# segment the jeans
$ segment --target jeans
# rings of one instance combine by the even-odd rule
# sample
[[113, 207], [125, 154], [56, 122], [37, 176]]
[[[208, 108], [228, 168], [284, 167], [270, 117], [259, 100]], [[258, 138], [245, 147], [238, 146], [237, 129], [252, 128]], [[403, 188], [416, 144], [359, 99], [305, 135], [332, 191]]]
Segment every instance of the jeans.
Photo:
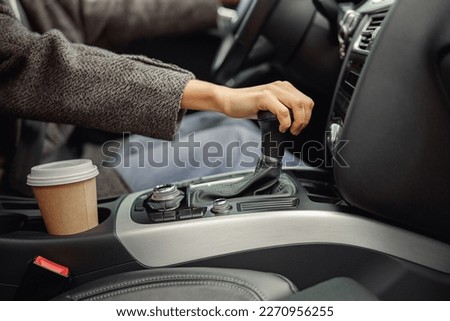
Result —
[[[219, 113], [207, 112], [198, 112], [184, 117], [174, 141], [170, 142], [137, 135], [133, 135], [121, 146], [121, 162], [115, 169], [133, 191], [138, 191], [169, 183], [211, 175], [236, 171], [253, 169], [256, 165], [260, 153], [260, 144], [261, 136], [258, 126], [250, 120], [233, 119]], [[285, 165], [292, 166], [301, 165], [300, 161], [291, 154], [287, 152], [283, 161]]]

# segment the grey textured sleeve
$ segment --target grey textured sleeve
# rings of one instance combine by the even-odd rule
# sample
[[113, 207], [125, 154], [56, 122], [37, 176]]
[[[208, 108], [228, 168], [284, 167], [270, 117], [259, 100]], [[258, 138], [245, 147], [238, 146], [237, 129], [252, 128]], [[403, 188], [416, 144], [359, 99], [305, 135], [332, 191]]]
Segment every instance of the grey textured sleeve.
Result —
[[107, 51], [79, 44], [71, 44], [59, 31], [52, 31], [41, 35], [29, 32], [13, 17], [9, 8], [0, 2], [0, 113], [6, 112], [19, 117], [91, 127], [116, 132], [130, 132], [170, 140], [176, 132], [180, 115], [180, 103], [185, 86], [194, 76], [190, 73], [175, 66], [142, 57], [134, 57], [117, 55]]
[[186, 33], [213, 27], [216, 25], [217, 9], [220, 0], [44, 0], [21, 0], [29, 19], [35, 30], [42, 33], [54, 28], [61, 30], [71, 41], [108, 48], [117, 48], [124, 45], [137, 38]]

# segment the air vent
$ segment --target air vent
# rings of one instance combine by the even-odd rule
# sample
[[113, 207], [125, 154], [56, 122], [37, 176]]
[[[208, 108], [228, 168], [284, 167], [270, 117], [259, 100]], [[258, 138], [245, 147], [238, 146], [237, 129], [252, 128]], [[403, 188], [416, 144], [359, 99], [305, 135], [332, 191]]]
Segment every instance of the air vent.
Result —
[[387, 10], [383, 11], [377, 13], [370, 16], [370, 21], [364, 29], [361, 34], [359, 40], [357, 44], [357, 48], [366, 52], [369, 52], [373, 43], [377, 36], [377, 35], [381, 28], [383, 22], [387, 14]]

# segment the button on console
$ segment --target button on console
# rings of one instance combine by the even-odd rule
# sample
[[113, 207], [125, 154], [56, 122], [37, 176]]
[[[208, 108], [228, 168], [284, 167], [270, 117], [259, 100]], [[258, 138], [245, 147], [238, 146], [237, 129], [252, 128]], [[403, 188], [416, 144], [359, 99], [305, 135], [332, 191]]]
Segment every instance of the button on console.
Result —
[[179, 216], [178, 216], [180, 220], [184, 220], [191, 219], [192, 217], [192, 213], [191, 209], [187, 208], [189, 209], [183, 209], [179, 211]]
[[164, 213], [153, 213], [149, 215], [152, 222], [157, 223], [163, 222], [164, 221], [163, 214]]
[[206, 208], [195, 208], [193, 209], [192, 210], [192, 218], [200, 218], [204, 216], [206, 212]]
[[164, 212], [163, 217], [164, 222], [166, 222], [175, 221], [176, 219], [176, 212], [174, 211], [167, 211], [169, 212]]

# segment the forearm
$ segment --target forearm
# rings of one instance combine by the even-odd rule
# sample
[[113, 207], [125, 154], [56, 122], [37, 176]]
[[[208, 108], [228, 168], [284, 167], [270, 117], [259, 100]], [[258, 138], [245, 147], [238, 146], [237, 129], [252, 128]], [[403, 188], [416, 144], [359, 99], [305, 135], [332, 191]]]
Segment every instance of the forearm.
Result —
[[216, 10], [221, 1], [215, 0], [73, 0], [49, 0], [45, 1], [27, 0], [21, 0], [34, 28], [41, 33], [54, 28], [58, 29], [68, 36], [69, 40], [107, 48], [116, 48], [124, 45], [138, 38], [183, 33], [214, 27], [216, 23]]

